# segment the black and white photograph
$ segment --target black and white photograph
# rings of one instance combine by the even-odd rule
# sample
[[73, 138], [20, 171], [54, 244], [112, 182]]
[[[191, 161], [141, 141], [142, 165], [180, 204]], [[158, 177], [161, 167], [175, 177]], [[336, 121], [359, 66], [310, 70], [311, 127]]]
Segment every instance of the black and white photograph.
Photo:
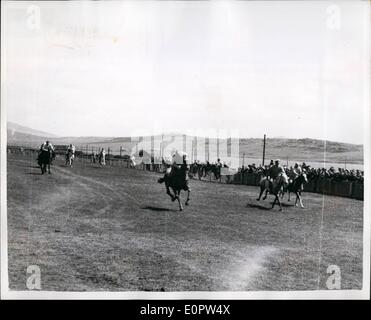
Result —
[[[1, 1], [1, 299], [370, 299], [370, 1], [131, 1]], [[151, 314], [150, 304], [140, 312]]]

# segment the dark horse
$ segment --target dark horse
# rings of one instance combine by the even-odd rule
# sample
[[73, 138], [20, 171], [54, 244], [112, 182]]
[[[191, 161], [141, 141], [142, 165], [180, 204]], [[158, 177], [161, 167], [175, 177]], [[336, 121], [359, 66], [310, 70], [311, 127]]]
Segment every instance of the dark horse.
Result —
[[260, 199], [264, 191], [265, 191], [265, 195], [262, 200], [265, 200], [267, 196], [267, 193], [273, 194], [275, 197], [275, 199], [273, 203], [272, 208], [273, 209], [276, 203], [277, 202], [278, 202], [280, 209], [281, 212], [282, 210], [282, 206], [279, 197], [280, 190], [288, 183], [288, 179], [286, 175], [282, 174], [280, 174], [273, 182], [273, 183], [266, 178], [261, 180], [260, 185], [260, 193], [258, 199], [257, 197], [257, 201], [260, 201]]
[[[179, 167], [177, 166], [173, 166], [169, 168], [165, 171], [164, 177], [158, 179], [158, 183], [162, 183], [165, 182], [166, 190], [167, 194], [171, 197], [172, 201], [178, 200], [179, 210], [182, 212], [183, 208], [180, 201], [180, 191], [183, 190], [188, 192], [186, 201], [184, 205], [188, 205], [190, 200], [190, 189], [188, 185], [187, 175], [188, 175], [187, 165], [184, 164]], [[170, 193], [170, 188], [172, 189], [174, 194]]]
[[296, 194], [296, 198], [295, 205], [296, 207], [297, 205], [298, 200], [299, 200], [301, 207], [304, 208], [302, 201], [301, 194], [301, 192], [303, 188], [303, 184], [308, 182], [307, 176], [306, 173], [301, 173], [299, 176], [290, 183], [289, 184], [287, 188], [288, 192], [288, 201], [290, 201], [290, 193], [292, 192]]
[[37, 160], [40, 167], [41, 171], [42, 174], [46, 173], [47, 168], [48, 170], [49, 175], [51, 173], [50, 169], [50, 165], [51, 165], [53, 160], [55, 157], [55, 153], [51, 150], [45, 151], [47, 150], [41, 150], [38, 156], [38, 158]]

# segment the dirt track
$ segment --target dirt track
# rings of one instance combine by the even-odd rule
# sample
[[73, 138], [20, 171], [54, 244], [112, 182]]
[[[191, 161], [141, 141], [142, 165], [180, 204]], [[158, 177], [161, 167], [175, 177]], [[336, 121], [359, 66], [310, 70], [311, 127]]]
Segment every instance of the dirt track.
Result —
[[362, 246], [363, 202], [351, 199], [309, 194], [304, 195], [305, 209], [300, 209], [285, 201], [284, 211], [269, 210], [270, 202], [255, 202], [258, 191], [256, 187], [217, 184], [191, 180], [192, 193], [190, 206], [181, 212], [165, 193], [164, 186], [157, 183], [158, 174], [119, 167], [101, 167], [89, 163], [77, 162], [74, 168], [66, 168], [60, 160], [53, 166], [51, 175], [41, 175], [34, 159], [22, 156], [8, 155], [8, 239], [10, 288], [18, 290], [25, 289], [27, 266], [33, 264], [40, 266], [43, 290], [97, 291], [102, 290], [122, 291], [143, 290], [157, 291], [292, 290], [326, 289], [327, 267], [332, 264], [339, 265], [341, 272], [343, 289], [360, 289], [362, 280]]

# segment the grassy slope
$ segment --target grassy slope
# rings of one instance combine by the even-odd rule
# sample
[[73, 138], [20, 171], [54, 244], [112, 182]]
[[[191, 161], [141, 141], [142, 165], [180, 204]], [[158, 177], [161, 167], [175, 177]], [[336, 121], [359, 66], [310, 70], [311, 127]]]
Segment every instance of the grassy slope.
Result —
[[327, 265], [336, 264], [342, 269], [342, 288], [360, 289], [362, 278], [362, 249], [363, 201], [312, 194], [304, 194], [305, 209], [297, 209], [286, 202], [284, 211], [268, 210], [269, 202], [256, 203], [255, 199], [258, 189], [254, 187], [191, 181], [192, 192], [191, 205], [181, 213], [164, 192], [164, 186], [156, 183], [159, 174], [117, 167], [100, 167], [87, 163], [77, 162], [75, 169], [66, 168], [59, 162], [53, 168], [53, 174], [41, 176], [34, 160], [11, 155], [8, 162], [8, 221], [10, 285], [12, 289], [25, 289], [26, 269], [31, 263], [41, 266], [42, 286], [44, 290], [157, 290], [173, 291], [185, 290], [294, 290], [325, 289]]

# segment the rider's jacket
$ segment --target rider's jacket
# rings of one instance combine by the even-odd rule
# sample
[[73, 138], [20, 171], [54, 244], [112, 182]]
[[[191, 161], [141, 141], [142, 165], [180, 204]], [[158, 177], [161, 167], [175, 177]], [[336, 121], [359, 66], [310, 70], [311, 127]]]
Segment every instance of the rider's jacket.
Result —
[[284, 170], [282, 166], [278, 165], [279, 166], [275, 165], [270, 168], [268, 173], [271, 178], [275, 179], [282, 173], [284, 173]]
[[188, 175], [190, 170], [190, 166], [188, 164], [186, 160], [185, 161], [184, 159], [182, 164], [178, 164], [175, 162], [173, 162], [171, 168], [172, 166], [171, 175], [175, 174], [175, 172], [181, 169], [186, 169], [184, 170], [185, 176], [185, 180], [188, 180]]
[[70, 151], [73, 155], [75, 153], [75, 149], [76, 149], [74, 145], [71, 146], [73, 147], [68, 147], [67, 150], [67, 155]]
[[293, 181], [294, 180], [302, 173], [302, 170], [300, 166], [296, 167], [298, 168], [292, 168], [294, 169], [290, 170], [290, 177]]
[[52, 144], [50, 143], [48, 144], [45, 142], [41, 145], [40, 150], [41, 151], [54, 151], [54, 148]]

